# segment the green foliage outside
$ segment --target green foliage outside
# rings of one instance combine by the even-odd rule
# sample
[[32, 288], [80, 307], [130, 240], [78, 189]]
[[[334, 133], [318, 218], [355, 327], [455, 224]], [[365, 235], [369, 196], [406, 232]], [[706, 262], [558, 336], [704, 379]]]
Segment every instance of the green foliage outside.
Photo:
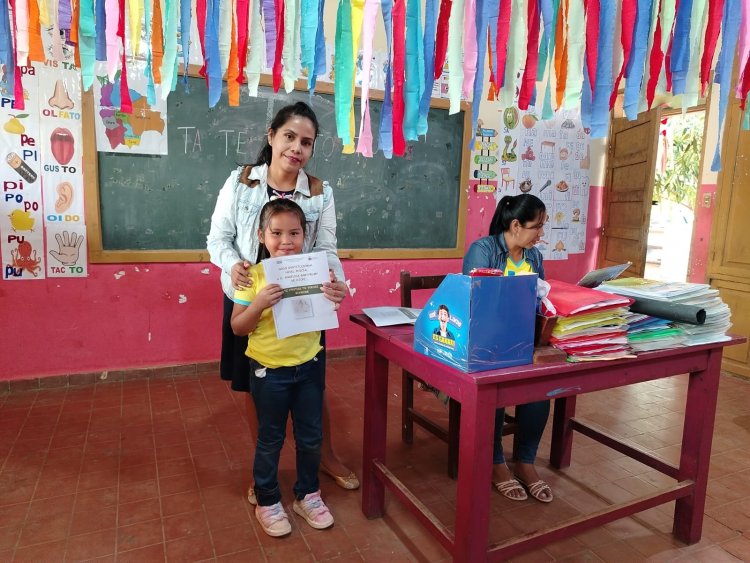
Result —
[[667, 200], [683, 205], [690, 209], [694, 209], [698, 187], [700, 159], [702, 146], [702, 138], [704, 130], [704, 111], [670, 117], [667, 124], [669, 143], [667, 147], [668, 152], [666, 170], [662, 172], [657, 170], [655, 178], [654, 199], [658, 201]]

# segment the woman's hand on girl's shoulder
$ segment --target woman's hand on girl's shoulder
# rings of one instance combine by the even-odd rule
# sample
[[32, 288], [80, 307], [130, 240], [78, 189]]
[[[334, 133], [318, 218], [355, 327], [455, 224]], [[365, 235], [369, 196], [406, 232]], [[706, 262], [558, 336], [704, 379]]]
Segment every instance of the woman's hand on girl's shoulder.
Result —
[[243, 289], [252, 287], [252, 281], [248, 276], [248, 270], [252, 264], [246, 261], [239, 261], [232, 266], [230, 275], [233, 289]]
[[263, 310], [271, 307], [280, 301], [283, 295], [283, 291], [280, 285], [276, 284], [268, 284], [260, 290], [253, 301], [254, 304]]

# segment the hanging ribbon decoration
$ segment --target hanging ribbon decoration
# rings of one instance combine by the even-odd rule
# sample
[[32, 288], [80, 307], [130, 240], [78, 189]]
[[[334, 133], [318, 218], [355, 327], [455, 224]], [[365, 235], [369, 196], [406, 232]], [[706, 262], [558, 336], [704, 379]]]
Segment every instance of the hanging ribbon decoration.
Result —
[[463, 81], [461, 89], [463, 99], [470, 99], [473, 90], [474, 80], [476, 72], [478, 53], [477, 54], [478, 44], [476, 33], [476, 0], [464, 0], [463, 29]]
[[275, 15], [274, 13], [275, 29], [275, 47], [272, 71], [273, 90], [276, 94], [281, 86], [282, 76], [282, 55], [285, 39], [284, 30], [285, 8], [284, 0], [275, 0], [274, 5]]
[[107, 61], [106, 25], [106, 12], [107, 0], [95, 0], [95, 24], [96, 28], [95, 55], [97, 61]]
[[151, 41], [152, 63], [152, 69], [153, 79], [155, 84], [161, 84], [161, 72], [162, 62], [164, 55], [164, 49], [162, 19], [161, 1], [153, 1]]
[[207, 59], [205, 38], [207, 9], [207, 0], [196, 0], [195, 12], [199, 38], [199, 42], [201, 50], [202, 65], [199, 71], [199, 76], [206, 78], [207, 74], [206, 70], [207, 68], [206, 59]]
[[218, 37], [220, 69], [222, 76], [224, 76], [229, 66], [231, 45], [234, 41], [234, 37], [232, 27], [232, 22], [234, 18], [236, 0], [224, 0], [219, 3], [219, 16]]
[[[219, 23], [219, 0], [208, 0], [206, 14], [206, 29], [205, 33], [206, 51], [206, 68], [208, 84], [208, 89], [209, 107], [213, 108], [221, 97], [223, 83], [220, 62], [218, 29]], [[154, 6], [158, 5], [159, 2], [155, 1]]]
[[275, 0], [262, 0], [262, 13], [264, 18], [265, 40], [265, 51], [266, 57], [265, 64], [267, 68], [273, 68], [276, 39], [276, 23]]
[[[10, 27], [9, 8], [9, 4], [5, 2], [0, 2], [0, 64], [5, 65], [6, 72], [5, 73], [9, 96], [14, 100], [13, 107], [18, 107], [19, 100], [16, 99], [15, 88], [16, 69], [13, 45], [13, 40]], [[20, 102], [23, 107], [22, 98]]]
[[[342, 154], [353, 154], [356, 148], [354, 140], [355, 136], [354, 97], [354, 90], [356, 75], [357, 62], [359, 49], [358, 49], [362, 25], [364, 5], [364, 0], [352, 0], [351, 4], [352, 12], [351, 20], [352, 40], [352, 57], [351, 61], [352, 71], [352, 82], [351, 97], [349, 105], [349, 136], [350, 142], [343, 145]], [[363, 70], [366, 68], [369, 75], [369, 62], [366, 66], [363, 60]]]
[[394, 0], [393, 9], [393, 108], [392, 119], [393, 151], [394, 155], [400, 157], [405, 154], [406, 146], [403, 132], [404, 104], [403, 92], [404, 88], [405, 30], [405, 0]]
[[[28, 0], [14, 0], [13, 5], [14, 22], [16, 42], [15, 55], [16, 66], [23, 67], [28, 65], [29, 47], [29, 25]], [[33, 2], [36, 0], [30, 0]]]
[[500, 92], [499, 100], [502, 107], [508, 107], [514, 105], [517, 89], [519, 86], [517, 78], [518, 70], [524, 67], [526, 50], [525, 52], [527, 26], [526, 21], [527, 17], [526, 0], [513, 0], [513, 6], [511, 10], [511, 19], [510, 28], [512, 32], [510, 36], [504, 80], [504, 84]]
[[248, 84], [248, 94], [251, 96], [257, 96], [262, 64], [263, 60], [265, 38], [262, 32], [261, 17], [261, 0], [251, 0], [251, 17], [250, 15], [251, 28], [249, 38], [249, 57], [248, 64], [246, 68], [246, 76]]
[[74, 59], [76, 67], [81, 68], [80, 51], [79, 44], [80, 40], [79, 36], [80, 16], [80, 1], [75, 1], [73, 7], [72, 23], [70, 33], [70, 42], [74, 47]]
[[476, 0], [475, 12], [476, 22], [475, 28], [477, 51], [477, 65], [472, 92], [474, 102], [472, 105], [472, 132], [469, 143], [468, 149], [472, 150], [477, 133], [478, 116], [481, 96], [484, 79], [484, 61], [486, 56], [487, 46], [489, 13], [486, 0]]
[[410, 0], [407, 6], [406, 23], [406, 77], [405, 100], [404, 135], [406, 140], [418, 140], [417, 125], [419, 118], [419, 107], [424, 89], [424, 58], [422, 40], [421, 17], [419, 0]]
[[692, 23], [690, 33], [690, 56], [685, 86], [685, 90], [682, 99], [682, 108], [685, 110], [689, 107], [697, 105], [699, 96], [700, 86], [700, 77], [701, 47], [703, 36], [702, 30], [704, 29], [708, 11], [707, 9], [706, 0], [694, 0], [691, 21]]
[[537, 76], [538, 80], [544, 80], [544, 98], [542, 106], [542, 119], [547, 120], [552, 119], [554, 112], [552, 105], [552, 91], [554, 79], [555, 60], [554, 55], [556, 48], [557, 22], [560, 0], [552, 0], [550, 5], [544, 0], [542, 2], [542, 12], [544, 20], [545, 35], [547, 38], [543, 61], [541, 53], [538, 68]]
[[[88, 91], [93, 83], [94, 78], [94, 74], [96, 39], [96, 30], [94, 14], [95, 9], [93, 0], [80, 0], [79, 5], [79, 41], [78, 45], [80, 54], [81, 67], [82, 86], [84, 90]], [[30, 52], [33, 52], [33, 41], [30, 44]], [[36, 2], [32, 1], [29, 6], [36, 5]]]
[[318, 0], [318, 24], [316, 33], [315, 48], [315, 56], [314, 67], [315, 71], [309, 79], [311, 96], [313, 93], [316, 85], [317, 75], [321, 75], [325, 73], [327, 69], [327, 60], [323, 21], [324, 13], [324, 0]]
[[426, 135], [428, 128], [428, 117], [431, 100], [434, 81], [435, 41], [435, 36], [437, 28], [437, 0], [426, 0], [425, 7], [425, 22], [423, 38], [424, 74], [424, 88], [419, 105], [419, 114], [417, 126], [417, 135]]
[[615, 25], [616, 0], [600, 0], [599, 11], [599, 35], [597, 45], [598, 56], [595, 79], [591, 80], [594, 85], [593, 92], [591, 118], [591, 138], [602, 138], [608, 136], [610, 109], [609, 103], [613, 82], [611, 61], [613, 57]]
[[631, 120], [637, 120], [639, 99], [644, 70], [652, 12], [650, 8], [650, 0], [638, 0], [636, 18], [633, 36], [634, 47], [627, 65], [625, 74], [626, 82], [623, 106], [626, 117]]
[[[613, 109], [619, 90], [620, 81], [623, 77], [630, 58], [637, 7], [637, 0], [622, 0], [621, 17], [621, 42], [623, 54], [622, 64], [610, 95], [610, 109]], [[683, 2], [690, 0], [682, 0]]]
[[736, 95], [740, 100], [740, 105], [744, 109], [750, 85], [750, 2], [741, 2], [741, 20], [742, 24], [739, 34], [739, 52], [738, 57], [739, 69], [738, 80], [735, 91]]
[[527, 110], [535, 88], [538, 58], [539, 31], [540, 31], [539, 5], [537, 0], [531, 0], [528, 4], [528, 21], [527, 44], [527, 58], [522, 79], [519, 93], [518, 106], [520, 110]]
[[381, 0], [381, 9], [386, 37], [387, 57], [385, 75], [384, 94], [384, 98], [381, 110], [381, 119], [379, 129], [379, 138], [378, 147], [383, 153], [386, 159], [391, 159], [393, 154], [392, 133], [392, 101], [391, 97], [392, 75], [391, 61], [392, 41], [392, 0]]
[[152, 59], [152, 12], [151, 10], [152, 2], [146, 1], [144, 5], [145, 44], [146, 46], [146, 66], [144, 72], [147, 81], [146, 94], [148, 103], [153, 107], [156, 103], [155, 83], [153, 78]]
[[[183, 85], [186, 93], [190, 93], [188, 78], [188, 69], [190, 62], [190, 33], [181, 32], [181, 43], [183, 62], [184, 66], [183, 73]], [[180, 26], [181, 30], [190, 30], [192, 22], [192, 15], [190, 2], [186, 0], [181, 0], [180, 7]], [[144, 20], [148, 23], [148, 17]], [[145, 1], [148, 5], [148, 0]]]
[[652, 46], [649, 62], [649, 77], [646, 89], [646, 107], [650, 110], [653, 104], [656, 88], [661, 72], [664, 54], [661, 48], [662, 40], [661, 13], [661, 8], [662, 0], [659, 0], [659, 11], [656, 16], [656, 25], [653, 37]]
[[556, 23], [555, 54], [555, 59], [554, 66], [556, 78], [555, 108], [559, 108], [563, 103], [567, 77], [567, 61], [568, 57], [567, 42], [567, 15], [569, 0], [560, 0], [560, 7]]
[[117, 65], [120, 58], [120, 48], [121, 42], [118, 41], [117, 36], [119, 21], [119, 5], [118, 0], [106, 0], [106, 27], [105, 31], [106, 41], [106, 61], [107, 75], [111, 83], [114, 82], [117, 69]]
[[586, 24], [586, 34], [585, 61], [590, 88], [592, 95], [595, 88], [597, 63], [598, 57], [597, 44], [599, 33], [600, 5], [599, 0], [585, 0]]
[[37, 61], [38, 62], [44, 62], [45, 58], [44, 50], [41, 35], [41, 30], [39, 18], [39, 9], [37, 1], [31, 1], [28, 3], [29, 25], [29, 62]]
[[449, 114], [457, 113], [460, 109], [463, 79], [462, 54], [463, 41], [462, 36], [463, 30], [462, 23], [462, 19], [464, 8], [463, 0], [453, 0], [449, 26], [448, 47], [447, 59], [449, 68], [448, 79]]
[[435, 80], [439, 79], [442, 74], [447, 52], [450, 16], [452, 11], [452, 0], [441, 0], [439, 12], [435, 42], [434, 75]]
[[705, 96], [710, 77], [711, 64], [713, 60], [721, 25], [724, 0], [712, 0], [708, 6], [709, 12], [705, 35], [703, 55], [702, 55], [700, 72], [701, 88], [701, 96]]
[[721, 49], [714, 76], [714, 82], [719, 84], [720, 91], [719, 108], [719, 126], [718, 137], [712, 163], [711, 170], [715, 172], [721, 169], [720, 151], [725, 117], [729, 94], [733, 62], [738, 39], [741, 20], [741, 11], [738, 5], [739, 0], [726, 0], [723, 14], [722, 37]]
[[563, 105], [566, 110], [574, 109], [581, 98], [581, 92], [583, 81], [583, 67], [585, 44], [585, 34], [576, 31], [586, 29], [586, 24], [584, 18], [583, 0], [569, 0], [569, 10], [567, 20], [567, 28], [568, 70]]
[[357, 147], [357, 152], [366, 157], [372, 157], [373, 155], [369, 100], [370, 76], [370, 65], [373, 55], [373, 44], [377, 11], [378, 7], [378, 0], [366, 0], [364, 5], [362, 42], [363, 56], [363, 76], [360, 99], [360, 126]]
[[282, 77], [285, 91], [288, 93], [294, 89], [294, 83], [297, 77], [297, 62], [300, 57], [299, 28], [300, 30], [300, 5], [298, 0], [285, 0], [284, 4], [284, 43], [282, 53], [283, 68], [282, 73]]
[[132, 106], [129, 88], [126, 63], [125, 32], [125, 0], [119, 0], [118, 5], [118, 14], [116, 35], [120, 42], [118, 49], [120, 49], [121, 57], [120, 90], [120, 110], [127, 114], [132, 114]]
[[173, 90], [176, 83], [177, 73], [177, 25], [180, 15], [176, 5], [179, 0], [165, 0], [166, 15], [165, 20], [165, 43], [164, 54], [161, 73], [162, 77], [162, 84], [161, 95], [163, 100], [166, 100], [169, 94]]
[[349, 119], [353, 89], [352, 41], [351, 22], [351, 4], [349, 0], [340, 0], [337, 13], [334, 70], [335, 74], [334, 89], [334, 103], [337, 134], [341, 138], [344, 145], [351, 144], [350, 125]]
[[670, 58], [670, 64], [672, 88], [673, 94], [678, 95], [685, 93], [685, 82], [688, 69], [690, 54], [690, 29], [692, 13], [693, 0], [680, 0], [676, 13], [675, 26], [672, 43]]
[[508, 41], [510, 25], [512, 0], [499, 0], [499, 11], [497, 23], [496, 48], [497, 56], [495, 78], [495, 88], [498, 93], [504, 84], [508, 47]]
[[236, 41], [237, 33], [237, 24], [234, 15], [236, 12], [236, 0], [232, 0], [231, 35], [230, 47], [227, 71], [227, 90], [228, 104], [231, 108], [239, 106], [240, 91], [239, 68], [237, 51], [238, 49], [238, 42]]
[[[308, 81], [308, 89], [311, 89], [311, 80], [315, 72], [315, 46], [318, 23], [318, 16], [320, 0], [301, 0], [301, 12], [307, 16], [301, 19], [300, 26], [300, 65], [303, 71], [307, 73]], [[310, 17], [310, 14], [315, 14], [315, 17]]]
[[488, 55], [489, 85], [488, 96], [494, 96], [495, 75], [497, 71], [496, 61], [497, 55], [496, 51], [497, 43], [497, 27], [499, 7], [499, 0], [484, 0], [488, 30], [486, 51]]
[[128, 0], [128, 19], [130, 35], [130, 41], [132, 54], [137, 57], [139, 53], [141, 30], [141, 16], [142, 18], [141, 8], [143, 0]]

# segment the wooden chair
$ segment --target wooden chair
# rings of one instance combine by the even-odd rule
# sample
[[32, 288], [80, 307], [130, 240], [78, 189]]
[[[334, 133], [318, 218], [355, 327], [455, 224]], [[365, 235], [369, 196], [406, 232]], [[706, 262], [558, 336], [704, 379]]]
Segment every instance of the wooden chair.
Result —
[[[457, 478], [459, 436], [461, 407], [460, 403], [452, 398], [448, 401], [448, 424], [447, 428], [419, 411], [414, 407], [414, 382], [423, 383], [423, 381], [406, 370], [402, 370], [402, 440], [406, 443], [412, 444], [414, 424], [417, 424], [448, 444], [448, 475], [452, 478]], [[411, 276], [409, 271], [402, 270], [400, 274], [401, 306], [406, 307], [412, 307], [412, 291], [434, 289], [438, 287], [446, 275], [422, 276]], [[515, 433], [516, 426], [514, 417], [506, 414], [503, 435]], [[516, 451], [516, 442], [514, 438], [514, 454]]]

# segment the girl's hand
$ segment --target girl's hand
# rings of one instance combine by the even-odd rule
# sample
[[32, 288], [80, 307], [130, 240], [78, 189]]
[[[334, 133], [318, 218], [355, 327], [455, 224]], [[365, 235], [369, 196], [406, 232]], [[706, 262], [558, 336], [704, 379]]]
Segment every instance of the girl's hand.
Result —
[[330, 282], [325, 282], [322, 286], [322, 290], [327, 298], [334, 303], [334, 310], [338, 310], [342, 301], [345, 297], [347, 292], [347, 287], [345, 283], [341, 281], [338, 281], [333, 271], [329, 269]]
[[253, 303], [262, 310], [264, 310], [271, 307], [280, 301], [283, 295], [283, 291], [279, 284], [268, 284], [260, 290], [253, 301]]
[[246, 261], [239, 261], [232, 266], [231, 273], [231, 277], [232, 287], [235, 289], [239, 289], [250, 288], [252, 285], [252, 281], [248, 276], [248, 269], [252, 265]]

